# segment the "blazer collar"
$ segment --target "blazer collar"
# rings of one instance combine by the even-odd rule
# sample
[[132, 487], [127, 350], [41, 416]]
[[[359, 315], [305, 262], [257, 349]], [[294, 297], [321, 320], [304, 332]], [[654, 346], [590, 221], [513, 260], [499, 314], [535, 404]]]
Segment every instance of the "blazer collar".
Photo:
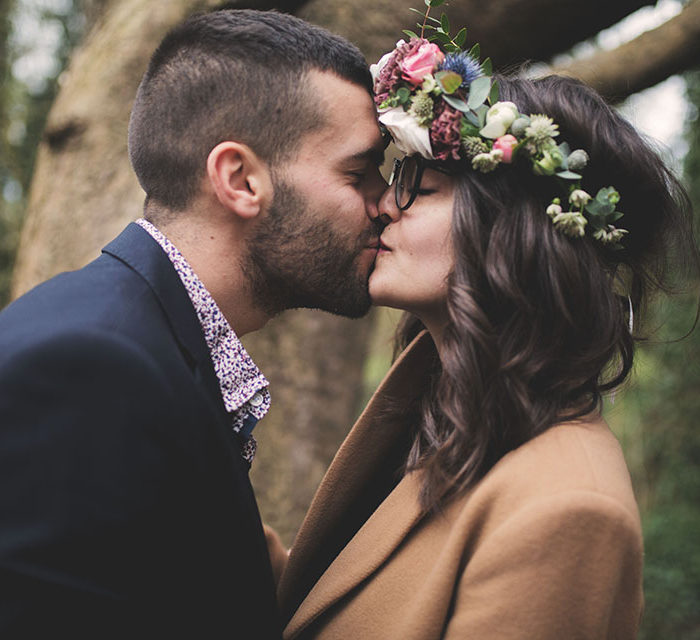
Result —
[[204, 385], [217, 406], [225, 413], [218, 382], [204, 337], [201, 325], [185, 288], [167, 255], [153, 238], [137, 224], [131, 222], [118, 237], [103, 248], [102, 252], [119, 260], [141, 276], [149, 285], [161, 306], [184, 358]]
[[419, 502], [420, 473], [409, 473], [397, 483], [395, 473], [403, 464], [408, 449], [410, 434], [405, 419], [392, 419], [398, 402], [404, 405], [420, 393], [427, 377], [425, 371], [430, 359], [435, 356], [435, 348], [429, 335], [423, 333], [416, 338], [397, 360], [340, 448], [320, 485], [297, 536], [279, 586], [279, 600], [284, 619], [290, 621], [286, 631], [293, 637], [378, 568], [422, 518]]

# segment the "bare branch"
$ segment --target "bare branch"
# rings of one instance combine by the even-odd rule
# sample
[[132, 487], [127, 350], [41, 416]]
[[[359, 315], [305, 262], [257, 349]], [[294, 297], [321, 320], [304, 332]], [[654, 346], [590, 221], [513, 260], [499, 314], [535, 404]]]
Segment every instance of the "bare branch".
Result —
[[563, 73], [579, 78], [596, 89], [612, 101], [619, 101], [634, 93], [654, 85], [672, 75], [690, 68], [700, 63], [700, 0], [692, 0], [678, 15], [657, 28], [644, 33], [635, 39], [613, 50], [599, 52], [589, 58], [577, 60], [567, 65], [552, 69], [558, 73]]

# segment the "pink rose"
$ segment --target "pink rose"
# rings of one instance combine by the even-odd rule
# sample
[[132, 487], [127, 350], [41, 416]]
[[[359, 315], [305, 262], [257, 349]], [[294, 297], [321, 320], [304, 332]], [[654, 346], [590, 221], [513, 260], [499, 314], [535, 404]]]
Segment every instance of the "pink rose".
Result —
[[403, 78], [407, 80], [415, 86], [421, 84], [426, 76], [434, 71], [436, 66], [442, 62], [445, 56], [435, 43], [425, 43], [420, 46], [416, 52], [404, 58], [400, 64], [403, 74]]
[[493, 142], [493, 150], [500, 150], [503, 152], [502, 163], [511, 163], [512, 159], [513, 149], [517, 146], [518, 142], [516, 138], [511, 133], [500, 137]]

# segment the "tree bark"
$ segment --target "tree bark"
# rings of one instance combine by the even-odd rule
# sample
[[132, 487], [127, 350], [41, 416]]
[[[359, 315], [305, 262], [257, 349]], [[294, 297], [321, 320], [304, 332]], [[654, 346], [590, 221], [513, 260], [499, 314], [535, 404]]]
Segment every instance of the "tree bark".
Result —
[[618, 102], [632, 94], [652, 86], [675, 74], [700, 64], [700, 0], [692, 0], [678, 15], [657, 28], [646, 32], [615, 49], [607, 51], [600, 51], [588, 58], [576, 60], [564, 66], [556, 67], [552, 71], [577, 77], [593, 87], [611, 101]]

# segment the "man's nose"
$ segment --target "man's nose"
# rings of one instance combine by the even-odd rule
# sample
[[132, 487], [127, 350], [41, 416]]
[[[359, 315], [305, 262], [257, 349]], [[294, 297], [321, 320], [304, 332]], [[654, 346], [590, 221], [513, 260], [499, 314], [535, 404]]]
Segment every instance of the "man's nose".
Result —
[[369, 218], [374, 224], [379, 219], [380, 215], [378, 208], [379, 201], [386, 187], [386, 183], [378, 168], [369, 178], [370, 183], [367, 191], [366, 200], [366, 211]]

